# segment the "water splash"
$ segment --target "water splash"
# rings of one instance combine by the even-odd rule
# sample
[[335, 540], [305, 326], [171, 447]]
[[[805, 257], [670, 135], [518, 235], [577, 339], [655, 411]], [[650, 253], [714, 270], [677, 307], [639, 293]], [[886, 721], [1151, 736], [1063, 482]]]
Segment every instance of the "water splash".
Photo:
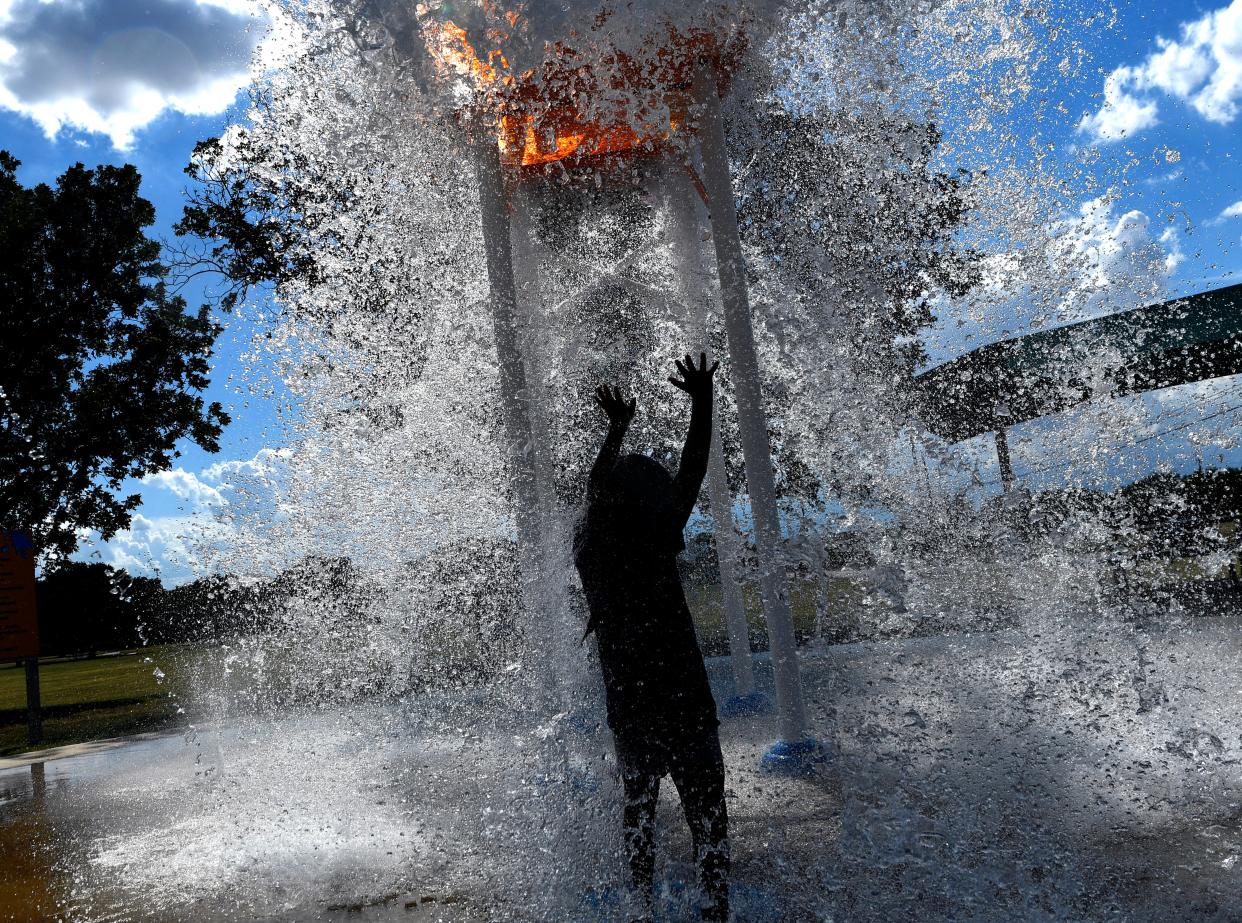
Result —
[[[720, 429], [736, 509], [710, 511], [713, 529], [751, 530], [738, 450], [737, 412], [704, 218], [686, 174], [695, 152], [668, 128], [669, 155], [545, 162], [513, 194], [519, 318], [540, 483], [537, 548], [522, 542], [513, 508], [472, 139], [452, 117], [468, 105], [492, 106], [501, 77], [445, 70], [426, 51], [427, 24], [453, 20], [474, 42], [505, 21], [505, 73], [566, 73], [650, 54], [652, 36], [735, 22], [749, 32], [726, 99], [734, 177], [785, 525], [814, 549], [790, 564], [843, 644], [813, 648], [804, 662], [812, 726], [839, 754], [827, 781], [771, 781], [753, 771], [769, 733], [761, 721], [726, 724], [738, 889], [752, 918], [890, 920], [917, 902], [930, 919], [985, 919], [996, 906], [1021, 919], [1059, 919], [1113, 907], [1158, 920], [1163, 898], [1130, 885], [1186, 876], [1135, 855], [1167, 836], [1220, 870], [1191, 878], [1209, 919], [1239, 849], [1235, 773], [1242, 735], [1222, 703], [1236, 671], [1211, 650], [1237, 641], [1227, 622], [1188, 632], [1174, 611], [1139, 612], [1116, 592], [1113, 521], [1096, 505], [1063, 516], [1017, 494], [995, 500], [978, 457], [933, 438], [921, 424], [908, 377], [934, 357], [1025, 329], [1146, 303], [1162, 295], [1159, 252], [1143, 252], [1117, 287], [1092, 233], [1111, 218], [1110, 190], [1126, 176], [1085, 150], [1064, 155], [1045, 138], [1058, 88], [1090, 72], [1091, 30], [1109, 27], [1097, 13], [1025, 2], [631, 3], [601, 19], [595, 4], [523, 4], [512, 22], [494, 5], [324, 2], [284, 5], [288, 60], [263, 78], [247, 117], [207, 153], [210, 170], [259, 190], [280, 230], [281, 273], [268, 307], [241, 306], [256, 329], [253, 389], [288, 395], [283, 451], [230, 509], [226, 541], [204, 541], [206, 565], [264, 589], [261, 632], [241, 632], [196, 683], [220, 771], [192, 783], [140, 773], [82, 797], [132, 821], [97, 837], [82, 891], [87, 905], [108, 876], [124, 896], [159, 894], [158, 913], [187, 914], [201, 902], [239, 916], [436, 913], [447, 919], [620, 919], [627, 914], [613, 774], [593, 654], [578, 645], [582, 622], [566, 544], [599, 431], [586, 395], [606, 379], [638, 397], [635, 443], [663, 461], [678, 448], [685, 409], [663, 384], [668, 359], [703, 341], [725, 358]], [[1137, 406], [1108, 401], [1078, 414], [1059, 438], [1088, 445], [1141, 422]], [[651, 101], [607, 97], [585, 101], [576, 118], [600, 120], [653, 112]], [[827, 576], [824, 546], [845, 533], [855, 547]], [[668, 918], [687, 913], [692, 901], [669, 898]], [[667, 804], [660, 823], [684, 847]]]

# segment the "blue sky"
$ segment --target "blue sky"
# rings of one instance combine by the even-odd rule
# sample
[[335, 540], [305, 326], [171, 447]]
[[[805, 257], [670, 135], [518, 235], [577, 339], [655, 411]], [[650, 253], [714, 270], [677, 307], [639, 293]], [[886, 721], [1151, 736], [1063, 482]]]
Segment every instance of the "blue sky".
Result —
[[[1037, 127], [1041, 141], [1052, 144], [1067, 176], [1087, 151], [1099, 157], [1087, 174], [1108, 180], [1114, 199], [1098, 202], [1099, 190], [1085, 191], [1065, 214], [1065, 238], [1092, 255], [1103, 290], [1052, 324], [1147, 303], [1128, 290], [1148, 291], [1145, 282], [1156, 281], [1170, 297], [1242, 282], [1242, 1], [1227, 3], [1150, 5], [1139, 3], [1118, 3], [1116, 24], [1078, 36], [1092, 50], [1091, 72], [1051, 85], [1046, 102], [1064, 104], [1065, 117], [1043, 119]], [[1242, 453], [1236, 443], [1242, 414], [1221, 410], [1242, 405], [1242, 383], [1233, 377], [1154, 393], [1015, 426], [1009, 440], [1018, 480], [1030, 486], [1071, 482], [1097, 486], [1125, 483], [1160, 468], [1186, 472], [1200, 466], [1241, 465]], [[993, 492], [999, 490], [999, 474], [990, 435], [960, 446]], [[932, 353], [944, 360], [964, 347], [950, 315], [932, 335]], [[1022, 332], [1020, 323], [1007, 331], [965, 325], [974, 336], [970, 346]], [[1107, 431], [1107, 416], [1128, 420], [1121, 436]], [[1032, 107], [1023, 107], [1013, 117], [1022, 120]], [[1031, 106], [1046, 99], [1038, 93]]]
[[[244, 114], [252, 53], [264, 30], [251, 5], [243, 0], [197, 3], [192, 0], [92, 0], [71, 4], [0, 0], [0, 144], [22, 162], [18, 175], [23, 184], [52, 183], [71, 164], [133, 163], [143, 176], [142, 194], [156, 206], [156, 222], [149, 235], [172, 241], [172, 227], [181, 215], [188, 178], [182, 172], [197, 141], [215, 136]], [[211, 509], [230, 472], [227, 462], [248, 462], [273, 442], [277, 419], [273, 404], [239, 390], [247, 332], [244, 324], [234, 323], [218, 341], [211, 387], [203, 397], [224, 404], [234, 420], [223, 434], [220, 453], [214, 456], [183, 440], [176, 469], [148, 484], [129, 482], [125, 493], [140, 492], [144, 500], [132, 531], [105, 547], [86, 542], [79, 557], [103, 560], [177, 581], [189, 577], [188, 553], [179, 538], [191, 514]], [[200, 280], [181, 291], [192, 308], [207, 299]]]
[[[1099, 256], [1103, 272], [1121, 274], [1137, 253], [1159, 256], [1169, 294], [1191, 293], [1242, 279], [1242, 0], [1197, 5], [1120, 3], [1114, 28], [1090, 31], [1093, 70], [1051, 88], [1070, 113], [1060, 122], [1044, 119], [1039, 129], [1069, 167], [1089, 145], [1100, 151], [1099, 173], [1131, 161], [1116, 201], [1092, 205], [1085, 200], [1066, 216]], [[0, 145], [23, 161], [19, 175], [24, 183], [50, 182], [71, 163], [134, 163], [144, 176], [143, 193], [157, 206], [156, 236], [168, 237], [180, 213], [187, 179], [181, 172], [196, 141], [219, 134], [228, 123], [243, 116], [248, 62], [262, 31], [247, 0], [0, 0]], [[177, 538], [189, 514], [220, 508], [236, 475], [270, 464], [281, 443], [278, 418], [270, 400], [240, 391], [248, 326], [239, 321], [221, 338], [209, 400], [220, 400], [234, 417], [216, 457], [186, 444], [176, 470], [140, 486], [144, 502], [133, 530], [106, 546], [87, 544], [82, 554], [179, 581], [189, 576], [188, 553]], [[1236, 382], [1226, 387], [1146, 401], [1146, 412], [1175, 424], [1242, 396]], [[1010, 442], [1019, 474], [1048, 464], [1049, 452], [1064, 451], [1064, 427], [1055, 420], [1028, 427]], [[1139, 458], [1117, 463], [1130, 476], [1167, 459], [1186, 469], [1186, 445], [1149, 439]], [[1233, 447], [1207, 456], [1237, 465], [1242, 459]], [[987, 469], [987, 445], [967, 446]], [[961, 349], [945, 326], [944, 354]], [[203, 298], [193, 286], [183, 293], [193, 305]], [[1236, 426], [1236, 418], [1224, 415], [1216, 426]]]
[[[1242, 4], [1118, 3], [1118, 25], [1092, 41], [1098, 79], [1067, 86], [1068, 110], [1087, 113], [1086, 121], [1066, 125], [1066, 144], [1096, 144], [1106, 161], [1121, 162], [1137, 159], [1116, 211], [1139, 210], [1152, 220], [1153, 232], [1173, 228], [1183, 257], [1169, 279], [1170, 294], [1177, 295], [1242, 281], [1242, 220], [1220, 218], [1222, 212], [1242, 200], [1242, 16]], [[1120, 97], [1108, 97], [1106, 87], [1121, 85]], [[1129, 117], [1135, 107], [1143, 111], [1143, 117]], [[1101, 106], [1101, 92], [1112, 105]]]

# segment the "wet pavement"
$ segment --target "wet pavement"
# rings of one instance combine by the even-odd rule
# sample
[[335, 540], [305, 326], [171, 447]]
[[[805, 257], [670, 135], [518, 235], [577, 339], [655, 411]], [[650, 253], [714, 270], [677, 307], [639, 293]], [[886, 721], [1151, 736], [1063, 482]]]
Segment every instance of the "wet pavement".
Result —
[[[771, 716], [723, 723], [734, 856], [734, 902], [739, 920], [1232, 920], [1242, 881], [1242, 731], [1235, 704], [1242, 687], [1242, 629], [1224, 620], [1202, 619], [1159, 632], [1075, 628], [850, 645], [806, 652], [802, 662], [812, 723], [835, 755], [824, 771], [807, 779], [773, 778], [756, 770], [770, 735]], [[622, 920], [629, 913], [619, 832], [619, 796], [605, 735], [580, 733], [580, 722], [541, 720], [496, 694], [450, 705], [419, 700], [401, 706], [229, 721], [222, 729], [139, 740], [0, 770], [0, 920]], [[663, 919], [694, 919], [690, 847], [675, 795], [667, 783], [661, 796], [658, 846]], [[727, 684], [728, 662], [710, 664], [718, 685]]]

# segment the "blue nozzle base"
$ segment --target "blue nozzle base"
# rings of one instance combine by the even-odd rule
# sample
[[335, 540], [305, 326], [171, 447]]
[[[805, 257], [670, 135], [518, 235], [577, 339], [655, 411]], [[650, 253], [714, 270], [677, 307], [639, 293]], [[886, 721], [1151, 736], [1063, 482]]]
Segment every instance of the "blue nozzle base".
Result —
[[818, 741], [812, 738], [796, 741], [778, 740], [766, 751], [760, 761], [761, 770], [777, 775], [794, 776], [812, 775], [827, 763], [829, 757], [827, 749]]

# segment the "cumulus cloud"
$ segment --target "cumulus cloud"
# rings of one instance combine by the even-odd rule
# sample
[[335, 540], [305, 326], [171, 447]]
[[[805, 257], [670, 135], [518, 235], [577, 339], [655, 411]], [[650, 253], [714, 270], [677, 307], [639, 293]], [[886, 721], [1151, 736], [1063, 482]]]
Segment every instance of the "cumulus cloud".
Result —
[[[130, 526], [105, 543], [94, 532], [82, 535], [82, 554], [94, 560], [99, 560], [138, 575], [156, 576], [171, 584], [184, 582], [214, 569], [221, 558], [243, 541], [246, 525], [256, 511], [266, 510], [272, 487], [284, 474], [290, 453], [287, 449], [262, 449], [252, 458], [216, 462], [196, 472], [179, 467], [149, 475], [142, 480], [146, 512], [134, 513]], [[153, 515], [150, 501], [159, 499], [157, 492], [165, 492], [178, 500], [179, 511], [170, 515]]]
[[1221, 220], [1225, 220], [1238, 217], [1242, 217], [1242, 200], [1240, 200], [1222, 210], [1218, 218]]
[[181, 468], [176, 468], [149, 475], [142, 480], [145, 485], [153, 485], [166, 489], [180, 500], [187, 504], [190, 509], [197, 511], [223, 506], [226, 501], [218, 489], [206, 483], [193, 473]]
[[1140, 71], [1123, 66], [1114, 71], [1106, 78], [1103, 91], [1104, 101], [1099, 111], [1091, 115], [1084, 116], [1078, 127], [1079, 132], [1089, 133], [1097, 142], [1111, 142], [1132, 135], [1158, 122], [1158, 107], [1154, 101], [1144, 101], [1133, 92]]
[[1041, 325], [1052, 325], [1083, 320], [1156, 303], [1167, 295], [1167, 281], [1184, 259], [1179, 235], [1172, 226], [1157, 231], [1147, 213], [1136, 209], [1120, 211], [1112, 199], [1102, 196], [1083, 201], [1075, 212], [1052, 224], [1045, 266], [1022, 283], [1031, 293], [1039, 293]]
[[149, 517], [135, 512], [129, 528], [120, 532], [105, 544], [96, 544], [92, 557], [135, 575], [155, 576], [170, 584], [182, 583], [193, 579], [203, 571], [202, 560], [204, 546], [210, 542], [226, 543], [231, 539], [227, 525], [210, 518], [199, 515]]
[[0, 5], [0, 106], [33, 118], [50, 138], [66, 127], [106, 134], [118, 150], [131, 146], [135, 132], [169, 110], [191, 115], [221, 113], [250, 78], [250, 59], [262, 36], [264, 19], [258, 9], [235, 0], [16, 0], [6, 10]]
[[230, 460], [214, 463], [203, 469], [202, 474], [205, 479], [217, 483], [230, 483], [239, 479], [247, 480], [270, 477], [284, 466], [291, 454], [289, 449], [265, 449], [260, 450], [252, 459]]
[[1188, 104], [1206, 119], [1223, 125], [1233, 122], [1242, 107], [1242, 0], [1235, 0], [1228, 6], [1180, 26], [1180, 40], [1157, 39], [1158, 49], [1139, 65], [1118, 67], [1105, 79], [1102, 105], [1097, 112], [1085, 115], [1077, 129], [1100, 143], [1113, 142], [1132, 135], [1157, 123], [1159, 108], [1158, 95], [1165, 94]]
[[1098, 197], [1088, 200], [1041, 230], [1046, 237], [1040, 244], [988, 255], [983, 259], [981, 283], [963, 299], [944, 300], [936, 305], [937, 323], [925, 334], [924, 343], [933, 365], [995, 340], [1153, 304], [1166, 297], [1168, 280], [1185, 258], [1177, 230], [1168, 226], [1157, 233], [1149, 216], [1141, 210], [1120, 211], [1110, 198]]
[[1158, 239], [1153, 237], [1149, 217], [1141, 210], [1130, 210], [1118, 215], [1114, 204], [1103, 196], [1085, 202], [1080, 206], [1078, 215], [1065, 221], [1058, 229], [1059, 255], [1065, 258], [1066, 264], [1077, 269], [1078, 290], [1087, 294], [1131, 292], [1146, 298], [1181, 259], [1177, 243], [1173, 229], [1166, 229]]
[[1186, 257], [1180, 246], [1180, 239], [1177, 233], [1173, 228], [1169, 227], [1164, 230], [1159, 237], [1159, 241], [1166, 251], [1163, 262], [1165, 275], [1172, 276]]

